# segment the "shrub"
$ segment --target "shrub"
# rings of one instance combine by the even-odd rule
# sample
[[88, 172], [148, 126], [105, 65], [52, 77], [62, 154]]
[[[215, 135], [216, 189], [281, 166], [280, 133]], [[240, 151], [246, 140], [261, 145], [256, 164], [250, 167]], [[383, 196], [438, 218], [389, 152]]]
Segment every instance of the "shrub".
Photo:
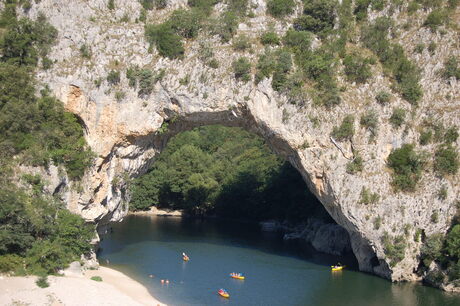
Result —
[[369, 110], [364, 114], [362, 115], [360, 121], [360, 125], [364, 127], [370, 131], [372, 135], [376, 135], [378, 126], [378, 120], [377, 113], [373, 110]]
[[179, 9], [172, 12], [170, 17], [166, 23], [175, 33], [185, 38], [195, 38], [202, 26], [202, 22], [204, 18], [203, 13], [199, 10], [195, 9], [189, 10]]
[[324, 31], [330, 30], [334, 27], [335, 15], [335, 7], [338, 3], [334, 0], [311, 0], [313, 1], [304, 2], [304, 15], [298, 18], [294, 22], [294, 28], [299, 31], [310, 31], [316, 33]]
[[448, 128], [445, 133], [443, 138], [445, 143], [450, 144], [456, 142], [459, 135], [458, 130], [459, 129], [455, 126], [451, 126], [453, 127]]
[[378, 202], [380, 198], [381, 197], [377, 194], [379, 193], [373, 193], [367, 188], [363, 186], [363, 187], [360, 194], [360, 199], [359, 203], [364, 204], [374, 204]]
[[414, 49], [414, 52], [421, 54], [425, 48], [425, 44], [421, 43], [419, 43], [419, 45], [418, 43]]
[[102, 278], [99, 276], [94, 276], [90, 278], [92, 279], [91, 280], [97, 281], [98, 282], [102, 282]]
[[442, 186], [439, 190], [437, 196], [439, 197], [437, 198], [441, 200], [445, 200], [447, 199], [448, 191], [446, 186]]
[[36, 281], [36, 285], [41, 288], [45, 288], [49, 287], [49, 284], [46, 276], [43, 276], [39, 277]]
[[107, 78], [107, 80], [109, 84], [114, 85], [118, 84], [120, 81], [120, 73], [121, 72], [112, 70], [108, 73]]
[[295, 51], [299, 53], [309, 50], [310, 50], [311, 43], [312, 39], [312, 35], [310, 32], [306, 31], [294, 31], [293, 29], [289, 29], [283, 38], [283, 43], [287, 46], [291, 48]]
[[115, 91], [115, 98], [117, 102], [121, 102], [125, 97], [126, 96], [125, 92], [121, 91], [117, 91], [116, 93]]
[[83, 44], [80, 48], [80, 53], [83, 58], [87, 58], [87, 59], [91, 58], [91, 51], [89, 47], [85, 44]]
[[278, 18], [288, 15], [292, 14], [295, 7], [295, 2], [292, 0], [268, 0], [267, 3], [267, 12], [271, 15]]
[[8, 254], [6, 255], [1, 255], [0, 258], [0, 273], [5, 273], [14, 272], [19, 269], [23, 266], [24, 259], [21, 257], [15, 254]]
[[392, 238], [386, 233], [383, 237], [384, 248], [386, 256], [390, 259], [390, 266], [393, 267], [399, 262], [404, 259], [406, 246], [405, 239], [403, 235]]
[[115, 9], [115, 5], [114, 0], [108, 0], [108, 8], [109, 10], [113, 10]]
[[423, 169], [424, 162], [421, 155], [414, 151], [414, 145], [410, 144], [405, 144], [400, 148], [396, 149], [391, 152], [388, 158], [387, 165], [394, 170], [394, 174], [392, 183], [395, 189], [405, 191], [413, 191], [415, 187], [421, 176], [421, 172]]
[[236, 79], [241, 80], [245, 82], [249, 81], [250, 79], [251, 64], [248, 59], [244, 57], [240, 57], [239, 59], [234, 61], [232, 64], [234, 75]]
[[370, 68], [368, 59], [364, 58], [359, 55], [355, 53], [356, 54], [350, 54], [346, 55], [343, 61], [344, 67], [344, 71], [349, 81], [359, 83], [364, 83], [372, 76]]
[[361, 156], [357, 155], [352, 161], [347, 164], [346, 168], [346, 172], [350, 174], [354, 174], [363, 170], [363, 160]]
[[434, 170], [443, 176], [451, 174], [453, 175], [457, 173], [459, 166], [458, 154], [456, 150], [453, 146], [449, 144], [450, 145], [442, 145], [438, 147], [435, 153], [434, 162]]
[[228, 42], [233, 36], [236, 32], [238, 25], [238, 18], [235, 13], [230, 11], [231, 12], [225, 12], [221, 14], [217, 20], [214, 20], [211, 31], [212, 34], [220, 36], [222, 42]]
[[432, 138], [432, 131], [430, 130], [425, 130], [420, 133], [419, 142], [422, 145], [426, 145], [430, 143]]
[[239, 35], [239, 36], [234, 38], [232, 46], [234, 50], [239, 51], [243, 51], [248, 49], [251, 48], [251, 43], [249, 37], [248, 37], [245, 35]]
[[228, 3], [228, 10], [233, 13], [239, 16], [244, 16], [248, 15], [246, 14], [248, 6], [248, 0], [228, 0], [227, 5]]
[[456, 57], [454, 56], [450, 56], [444, 64], [444, 69], [442, 70], [442, 74], [446, 79], [453, 78], [460, 79], [460, 69], [458, 66], [458, 61]]
[[393, 126], [395, 128], [399, 128], [403, 124], [405, 120], [406, 112], [404, 109], [400, 108], [394, 108], [391, 117], [390, 116], [389, 121]]
[[446, 243], [446, 250], [449, 255], [457, 259], [458, 261], [460, 258], [460, 224], [456, 224], [451, 230], [448, 234], [447, 236]]
[[435, 9], [428, 15], [424, 23], [423, 22], [423, 26], [428, 27], [432, 30], [435, 31], [438, 27], [442, 25], [447, 18], [447, 15], [445, 11], [441, 9]]
[[146, 96], [150, 95], [153, 90], [155, 81], [155, 77], [153, 72], [151, 70], [147, 69], [143, 69], [138, 72], [139, 86], [138, 96]]
[[162, 24], [158, 25], [150, 25], [146, 26], [145, 33], [146, 37], [150, 44], [155, 44], [158, 51], [161, 56], [167, 57], [171, 59], [182, 58], [185, 51], [181, 41], [181, 37], [175, 33], [175, 31], [167, 24]]
[[424, 243], [421, 248], [421, 257], [423, 262], [425, 266], [429, 266], [433, 260], [439, 260], [442, 256], [442, 250], [444, 241], [443, 239], [443, 235], [441, 234], [434, 234], [432, 235], [427, 237]]
[[374, 229], [377, 230], [380, 228], [383, 221], [381, 217], [379, 216], [378, 216], [374, 218], [373, 225]]
[[331, 134], [332, 137], [339, 141], [349, 140], [353, 137], [354, 133], [354, 116], [350, 115], [347, 115], [343, 120], [340, 126], [341, 127], [334, 127], [334, 128]]
[[433, 55], [434, 54], [437, 47], [437, 44], [436, 43], [432, 41], [428, 46], [428, 50], [431, 55]]
[[439, 215], [437, 211], [434, 211], [430, 217], [431, 222], [434, 223], [438, 223], [439, 219]]
[[271, 31], [267, 32], [266, 32], [261, 35], [260, 40], [263, 45], [279, 45], [280, 43], [280, 39], [276, 33]]
[[208, 66], [214, 69], [217, 69], [219, 67], [219, 63], [216, 59], [212, 59], [208, 62]]
[[391, 94], [386, 91], [379, 91], [375, 97], [377, 102], [381, 104], [386, 104], [390, 101], [391, 97]]

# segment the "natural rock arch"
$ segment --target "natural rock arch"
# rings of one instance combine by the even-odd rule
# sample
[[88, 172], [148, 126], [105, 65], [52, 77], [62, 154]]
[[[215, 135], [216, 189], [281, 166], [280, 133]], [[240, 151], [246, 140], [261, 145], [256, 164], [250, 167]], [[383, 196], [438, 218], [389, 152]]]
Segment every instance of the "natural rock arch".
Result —
[[[100, 126], [114, 142], [105, 145], [112, 145], [110, 150], [103, 151], [106, 156], [98, 158], [95, 165], [87, 175], [84, 181], [87, 185], [82, 193], [73, 195], [77, 203], [69, 205], [88, 220], [99, 222], [101, 229], [109, 222], [121, 220], [127, 213], [129, 197], [127, 193], [126, 179], [140, 176], [145, 173], [156, 157], [165, 148], [168, 141], [173, 135], [199, 126], [217, 124], [228, 126], [241, 127], [262, 137], [275, 153], [289, 161], [301, 174], [309, 189], [313, 192], [336, 222], [348, 231], [352, 245], [353, 251], [358, 261], [360, 270], [375, 273], [385, 277], [390, 277], [390, 272], [385, 261], [378, 261], [375, 252], [370, 243], [359, 229], [342, 210], [338, 200], [335, 196], [326, 173], [320, 172], [314, 167], [304, 167], [305, 161], [296, 147], [279, 133], [251, 112], [251, 103], [238, 103], [227, 109], [215, 108], [210, 110], [187, 112], [182, 111], [181, 97], [169, 97], [169, 106], [162, 109], [162, 119], [154, 125], [148, 126], [138, 124], [143, 127], [135, 131], [126, 132], [125, 125], [121, 123], [121, 128], [106, 130], [104, 126]], [[80, 88], [74, 85], [70, 85], [67, 90], [67, 95], [62, 97], [65, 102], [67, 108], [79, 116], [83, 122], [94, 122], [94, 118], [84, 117], [95, 113], [85, 111], [92, 102], [88, 101]], [[105, 137], [91, 134], [91, 124], [85, 124], [88, 139], [96, 138], [93, 142], [98, 142]], [[102, 122], [110, 122], [110, 118], [102, 118]], [[268, 99], [266, 95], [261, 95], [258, 99]], [[113, 111], [105, 111], [109, 116], [113, 115]], [[92, 147], [103, 148], [93, 144]]]

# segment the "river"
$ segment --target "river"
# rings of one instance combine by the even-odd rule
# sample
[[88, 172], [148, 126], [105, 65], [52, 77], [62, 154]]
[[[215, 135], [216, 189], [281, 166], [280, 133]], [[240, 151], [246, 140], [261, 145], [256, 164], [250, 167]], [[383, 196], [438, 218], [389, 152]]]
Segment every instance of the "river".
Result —
[[[114, 224], [111, 234], [104, 235], [98, 257], [102, 265], [107, 265], [124, 273], [145, 285], [157, 299], [170, 305], [311, 305], [319, 306], [326, 305], [380, 306], [395, 305], [460, 305], [460, 296], [446, 293], [430, 287], [409, 283], [394, 284], [378, 277], [357, 271], [355, 260], [351, 258], [340, 258], [316, 252], [295, 243], [284, 243], [280, 234], [261, 232], [258, 225], [215, 219], [197, 219], [168, 217], [128, 216], [123, 222]], [[338, 261], [348, 265], [343, 272], [331, 272], [330, 265]], [[229, 272], [243, 272], [247, 278], [243, 281], [229, 278]], [[218, 288], [224, 288], [230, 293], [230, 298], [226, 299], [217, 295]], [[185, 252], [191, 257], [189, 262], [182, 261], [181, 252]], [[160, 279], [169, 280], [169, 284], [162, 284]]]

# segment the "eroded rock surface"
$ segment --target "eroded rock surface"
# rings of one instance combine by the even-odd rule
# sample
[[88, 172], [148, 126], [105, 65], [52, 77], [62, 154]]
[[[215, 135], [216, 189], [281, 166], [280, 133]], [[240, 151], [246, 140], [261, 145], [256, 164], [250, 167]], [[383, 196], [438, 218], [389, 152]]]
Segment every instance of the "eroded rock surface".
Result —
[[[460, 125], [460, 85], [457, 79], [442, 80], [438, 72], [449, 55], [459, 55], [459, 36], [451, 30], [443, 35], [415, 25], [397, 38], [410, 58], [422, 69], [423, 98], [410, 115], [410, 122], [405, 129], [394, 129], [388, 121], [394, 107], [411, 108], [396, 93], [391, 105], [383, 106], [376, 103], [374, 97], [381, 90], [391, 91], [391, 82], [383, 73], [380, 64], [372, 67], [373, 76], [368, 83], [361, 85], [347, 83], [341, 75], [338, 84], [344, 88], [341, 104], [330, 110], [314, 105], [309, 98], [303, 106], [290, 105], [285, 97], [273, 91], [267, 78], [258, 84], [237, 82], [231, 72], [231, 62], [240, 56], [227, 44], [222, 44], [217, 37], [207, 38], [199, 36], [196, 41], [187, 41], [185, 59], [170, 60], [159, 56], [154, 47], [152, 53], [148, 52], [149, 46], [144, 38], [143, 24], [134, 22], [140, 11], [139, 1], [116, 1], [116, 9], [110, 12], [104, 0], [82, 1], [41, 0], [27, 13], [34, 19], [40, 10], [59, 31], [59, 42], [53, 49], [49, 57], [56, 62], [50, 70], [39, 72], [39, 79], [50, 86], [55, 95], [63, 101], [66, 108], [80, 118], [86, 130], [86, 137], [97, 158], [80, 183], [71, 187], [66, 198], [69, 209], [79, 213], [85, 218], [101, 224], [122, 219], [128, 211], [127, 182], [145, 172], [173, 134], [199, 125], [218, 124], [243, 127], [262, 136], [276, 153], [288, 159], [302, 175], [309, 188], [318, 198], [336, 222], [348, 232], [360, 269], [394, 280], [414, 280], [421, 243], [413, 239], [416, 229], [423, 229], [426, 235], [446, 232], [455, 209], [453, 203], [460, 190], [458, 177], [442, 178], [435, 176], [431, 168], [423, 173], [423, 178], [415, 193], [396, 193], [391, 186], [391, 172], [385, 164], [390, 151], [406, 143], [417, 143], [419, 135], [418, 128], [423, 120], [431, 116], [447, 125]], [[126, 68], [136, 64], [157, 71], [165, 69], [165, 76], [158, 82], [150, 95], [140, 97], [135, 89], [129, 87], [125, 74]], [[271, 24], [280, 35], [288, 28], [286, 24], [265, 15], [264, 5], [256, 2], [255, 16], [239, 26], [239, 32], [255, 38]], [[406, 235], [405, 258], [390, 268], [382, 238], [385, 232], [392, 236]], [[328, 136], [347, 114], [354, 114], [356, 130], [352, 142], [340, 142], [342, 153]], [[369, 141], [369, 132], [359, 126], [358, 117], [371, 107], [378, 111], [379, 131], [373, 141]], [[206, 40], [215, 47], [215, 57], [221, 65], [216, 69], [205, 66], [198, 58], [200, 40]], [[346, 173], [346, 165], [353, 154], [352, 148], [364, 158], [364, 171], [354, 175]], [[437, 42], [438, 48], [434, 55], [413, 53], [413, 48], [420, 40]], [[186, 5], [185, 1], [170, 1], [166, 9], [150, 13], [149, 20], [164, 20], [172, 9]], [[363, 186], [380, 195], [378, 203], [367, 205], [358, 203]], [[115, 68], [121, 71], [121, 82], [114, 87], [106, 82], [108, 72]], [[91, 59], [82, 59], [79, 49], [84, 44], [91, 48]], [[447, 198], [442, 200], [436, 195], [441, 186], [447, 186]], [[253, 54], [244, 54], [254, 62], [263, 47], [255, 47]], [[398, 25], [406, 20], [396, 12], [391, 16]], [[424, 147], [432, 156], [435, 146], [429, 144]], [[430, 219], [434, 211], [439, 217], [436, 224]], [[419, 25], [423, 22], [424, 15], [412, 20]], [[115, 92], [124, 92], [124, 98], [116, 100]], [[128, 22], [119, 21], [126, 13], [130, 17]], [[381, 226], [375, 226], [376, 218], [381, 218]], [[181, 82], [186, 76], [190, 82]]]

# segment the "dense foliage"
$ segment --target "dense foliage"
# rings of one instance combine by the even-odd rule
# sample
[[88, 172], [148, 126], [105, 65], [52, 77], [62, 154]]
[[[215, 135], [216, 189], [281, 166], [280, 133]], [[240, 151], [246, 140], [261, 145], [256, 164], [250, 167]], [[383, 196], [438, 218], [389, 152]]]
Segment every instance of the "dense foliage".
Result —
[[50, 160], [57, 164], [64, 165], [70, 178], [77, 179], [82, 176], [85, 169], [91, 162], [92, 154], [87, 148], [83, 135], [83, 130], [75, 116], [65, 112], [61, 102], [51, 96], [46, 88], [41, 91], [41, 97], [36, 96], [35, 81], [33, 75], [33, 70], [40, 60], [45, 57], [57, 35], [56, 30], [40, 15], [35, 22], [24, 18], [17, 20], [13, 10], [9, 12], [8, 8], [15, 5], [13, 1], [1, 14], [2, 36], [0, 40], [0, 144], [0, 154], [1, 158], [9, 159], [14, 155], [20, 154], [22, 161], [35, 166], [48, 164]]
[[144, 210], [154, 205], [161, 208], [183, 209], [192, 214], [201, 214], [260, 220], [272, 218], [295, 221], [300, 220], [311, 214], [328, 215], [308, 191], [298, 172], [270, 152], [261, 139], [238, 128], [227, 128], [220, 126], [209, 126], [182, 133], [173, 138], [148, 173], [138, 179], [132, 187], [132, 198], [129, 209]]
[[70, 179], [79, 179], [92, 159], [92, 153], [87, 147], [83, 134], [83, 129], [74, 115], [64, 111], [62, 103], [52, 96], [46, 86], [36, 95], [36, 85], [33, 75], [35, 67], [41, 62], [45, 62], [48, 53], [57, 35], [56, 31], [41, 14], [35, 21], [24, 18], [18, 19], [16, 15], [16, 1], [11, 0], [6, 2], [5, 7], [0, 16], [0, 168], [0, 272], [30, 273], [41, 274], [54, 273], [63, 268], [71, 261], [79, 259], [81, 254], [86, 253], [90, 250], [90, 241], [94, 234], [94, 227], [85, 224], [82, 218], [67, 211], [59, 201], [50, 196], [43, 195], [44, 184], [39, 176], [23, 175], [20, 188], [11, 180], [19, 174], [12, 172], [18, 163], [36, 166], [47, 166], [51, 161], [55, 164], [64, 166]]
[[405, 144], [400, 148], [396, 149], [391, 152], [388, 158], [388, 166], [394, 170], [393, 180], [392, 183], [395, 189], [400, 190], [407, 191], [411, 191], [415, 190], [416, 184], [420, 179], [424, 164], [424, 160], [421, 154], [416, 152], [414, 149], [414, 145], [410, 144]]

